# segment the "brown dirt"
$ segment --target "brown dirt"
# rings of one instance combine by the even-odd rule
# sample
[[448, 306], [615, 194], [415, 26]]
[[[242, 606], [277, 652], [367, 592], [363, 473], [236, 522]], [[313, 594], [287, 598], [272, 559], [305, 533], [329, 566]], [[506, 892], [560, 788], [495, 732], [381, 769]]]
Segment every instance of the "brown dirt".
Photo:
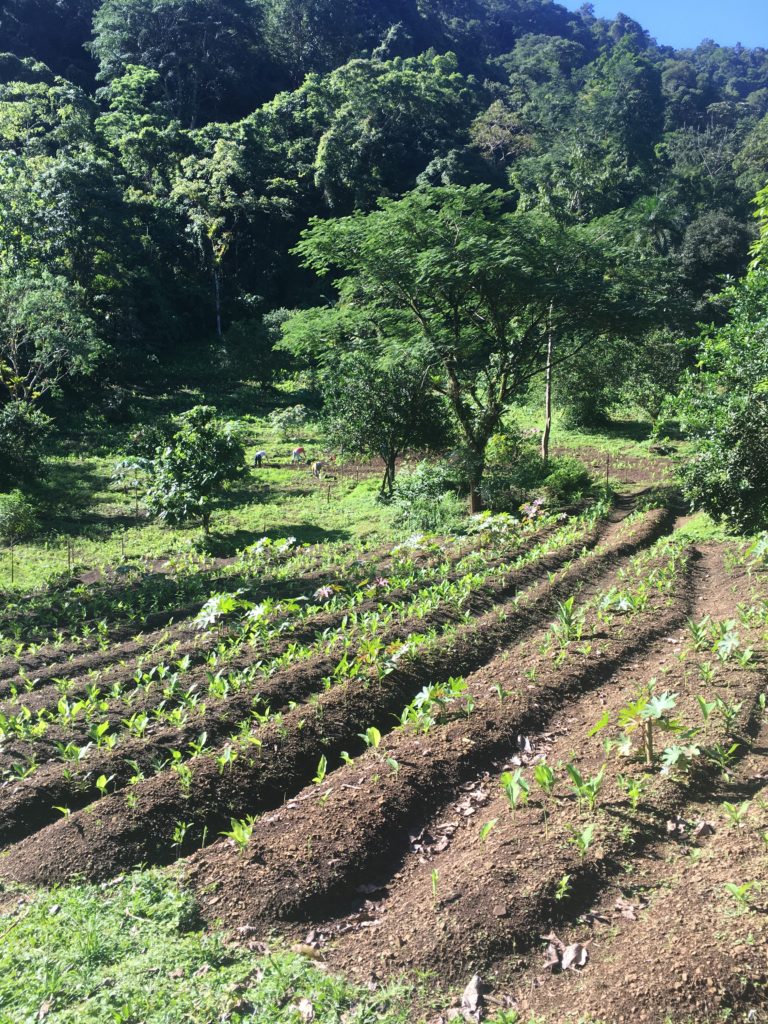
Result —
[[[427, 682], [473, 670], [524, 630], [536, 628], [544, 615], [550, 614], [557, 598], [566, 596], [578, 581], [608, 571], [615, 562], [648, 543], [664, 527], [665, 513], [651, 512], [626, 530], [619, 524], [610, 528], [616, 536], [588, 558], [583, 567], [578, 560], [552, 584], [545, 581], [526, 595], [526, 604], [507, 606], [503, 618], [491, 612], [458, 629], [455, 635], [419, 653], [418, 660], [403, 663], [378, 683], [365, 680], [336, 686], [321, 695], [314, 706], [301, 706], [287, 713], [280, 725], [269, 725], [259, 732], [260, 751], [239, 757], [223, 775], [211, 757], [195, 758], [190, 766], [194, 772], [187, 794], [181, 792], [177, 775], [163, 772], [131, 788], [138, 806], [127, 809], [124, 794], [117, 793], [50, 825], [6, 852], [1, 872], [19, 880], [36, 881], [67, 878], [76, 873], [102, 878], [118, 863], [126, 867], [138, 861], [158, 862], [175, 856], [171, 833], [179, 819], [190, 823], [186, 841], [192, 848], [225, 826], [229, 817], [273, 808], [313, 776], [320, 751], [332, 761], [344, 747], [354, 747], [356, 734], [375, 722], [386, 732], [405, 703]], [[61, 777], [42, 780], [40, 772], [11, 789], [0, 809], [0, 833], [7, 842], [53, 820], [53, 805], [92, 799], [94, 791], [62, 791]], [[536, 567], [539, 575], [562, 564], [562, 555], [545, 557]], [[148, 833], [146, 821], [152, 820], [155, 827]]]

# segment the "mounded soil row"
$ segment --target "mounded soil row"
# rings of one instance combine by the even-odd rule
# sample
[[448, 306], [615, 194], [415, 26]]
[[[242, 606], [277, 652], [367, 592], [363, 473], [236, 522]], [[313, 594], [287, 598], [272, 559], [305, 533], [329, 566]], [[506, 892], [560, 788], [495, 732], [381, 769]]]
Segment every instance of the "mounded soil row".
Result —
[[[646, 771], [640, 764], [604, 753], [601, 737], [588, 734], [606, 712], [616, 735], [618, 714], [654, 675], [679, 696], [675, 712], [687, 725], [702, 725], [695, 697], [702, 687], [695, 673], [677, 658], [687, 638], [684, 631], [681, 637], [667, 635], [642, 651], [642, 657], [598, 691], [589, 691], [557, 712], [546, 726], [547, 734], [529, 737], [510, 761], [491, 764], [492, 771], [453, 789], [452, 800], [411, 821], [402, 849], [359, 876], [370, 891], [367, 901], [356, 893], [355, 878], [324, 909], [334, 917], [311, 923], [333, 966], [365, 977], [370, 972], [437, 969], [442, 979], [459, 981], [476, 972], [508, 978], [518, 1007], [527, 1012], [542, 1011], [537, 999], [522, 999], [531, 988], [515, 983], [519, 955], [535, 949], [539, 984], [560, 985], [560, 1015], [568, 1005], [567, 984], [543, 969], [540, 936], [590, 911], [601, 890], [622, 880], [626, 859], [667, 833], [667, 822], [683, 811], [692, 792], [711, 790], [717, 772], [702, 764], [684, 777]], [[271, 912], [265, 923], [259, 913], [259, 893], [237, 887], [243, 878], [242, 859], [223, 843], [191, 859], [204, 867], [193, 877], [208, 915], [257, 928], [277, 923]], [[579, 812], [564, 771], [560, 768], [555, 798], [545, 803], [533, 780], [533, 763], [544, 756], [551, 767], [575, 760], [584, 778], [595, 775], [607, 761], [607, 774], [596, 813]], [[744, 703], [735, 731], [740, 740], [755, 723], [751, 712], [764, 688], [763, 668], [739, 669], [734, 665], [723, 669], [716, 690]], [[531, 803], [512, 813], [499, 787], [499, 773], [521, 764], [532, 786]], [[634, 813], [616, 781], [620, 772], [647, 782], [639, 808]], [[594, 843], [583, 860], [568, 838], [590, 821], [595, 825]], [[340, 855], [335, 842], [313, 832], [313, 847], [335, 863]], [[709, 586], [710, 569], [719, 561], [705, 556], [693, 569], [699, 587]], [[297, 875], [323, 869], [309, 864], [296, 847]], [[562, 901], [555, 898], [562, 875], [570, 876], [570, 896]], [[727, 741], [720, 721], [709, 729], [706, 742]], [[229, 914], [234, 892], [244, 904], [236, 917]], [[488, 820], [497, 822], [483, 843], [479, 827]], [[219, 884], [204, 868], [219, 859]], [[438, 872], [437, 899], [431, 895], [431, 872]], [[364, 783], [369, 801], [375, 802], [376, 789]], [[576, 941], [584, 942], [591, 934], [582, 927]], [[616, 1020], [603, 1010], [595, 1019]], [[288, 933], [302, 935], [295, 924]], [[358, 819], [364, 832], [368, 822]]]
[[[12, 684], [18, 683], [20, 666], [28, 674], [35, 671], [37, 680], [43, 684], [58, 678], [68, 678], [112, 666], [116, 661], [134, 658], [158, 645], [179, 639], [183, 644], [192, 627], [188, 620], [199, 612], [205, 601], [200, 601], [162, 613], [154, 613], [146, 617], [143, 624], [150, 632], [132, 636], [136, 623], [121, 628], [122, 637], [113, 637], [106, 648], [84, 650], [82, 641], [58, 646], [47, 644], [20, 658], [6, 657], [0, 660], [0, 697], [7, 695]], [[241, 586], [245, 587], [251, 600], [258, 601], [267, 598], [288, 598], [320, 585], [348, 585], [351, 580], [365, 580], [368, 569], [381, 576], [393, 562], [393, 556], [385, 548], [377, 548], [363, 558], [350, 559], [343, 576], [338, 566], [299, 573], [287, 579], [272, 579], [255, 584], [253, 578], [211, 578], [210, 594], [221, 590], [232, 591]], [[480, 542], [469, 538], [454, 551], [451, 544], [446, 544], [439, 560], [459, 561]], [[416, 564], [426, 566], [438, 562], [431, 553], [417, 552], [412, 556]], [[188, 650], [180, 648], [177, 656], [182, 656]], [[196, 646], [193, 642], [188, 653], [193, 654]], [[95, 635], [90, 643], [99, 644]]]
[[[595, 649], [587, 655], [574, 653], [558, 667], [547, 654], [526, 652], [524, 665], [536, 670], [533, 684], [522, 673], [521, 650], [506, 660], [498, 658], [468, 680], [476, 703], [472, 715], [431, 729], [425, 737], [401, 733], [389, 737], [385, 753], [398, 761], [397, 773], [370, 753], [359, 763], [336, 770], [327, 781], [330, 794], [322, 803], [324, 786], [308, 791], [287, 807], [259, 821], [243, 856], [222, 842], [192, 858], [188, 874], [201, 893], [216, 887], [214, 914], [230, 923], [268, 930], [285, 920], [311, 921], [337, 911], [354, 890], [384, 872], [388, 875], [402, 856], [417, 821], [496, 760], [517, 749], [518, 738], [542, 729], [567, 699], [608, 684], [627, 662], [641, 656], [648, 646], [684, 622], [692, 607], [693, 587], [689, 563], [681, 567], [674, 596], [655, 595], [630, 624], [620, 620], [607, 629], [593, 618], [586, 636]], [[501, 702], [490, 686], [499, 683], [511, 694]]]
[[[134, 761], [145, 774], [156, 769], [155, 765], [206, 732], [209, 747], [223, 740], [244, 721], [249, 721], [253, 707], [271, 705], [274, 710], [291, 702], [303, 700], [321, 687], [322, 680], [333, 672], [338, 660], [329, 654], [322, 654], [278, 672], [266, 683], [258, 682], [220, 699], [206, 701], [199, 714], [193, 715], [185, 726], [161, 729], [142, 739], [125, 738], [117, 747], [91, 750], [86, 761], [66, 766], [59, 761], [50, 761], [24, 780], [5, 784], [6, 798], [0, 808], [0, 842], [18, 839], [56, 820], [56, 807], [65, 806], [72, 810], [84, 807], [94, 798], [93, 782], [101, 774], [106, 775], [115, 789], [127, 783], [136, 770], [127, 761]], [[497, 598], [519, 591], [545, 569], [552, 571], [583, 549], [591, 549], [605, 530], [605, 523], [587, 528], [577, 543], [572, 542], [527, 566], [504, 574], [499, 581], [476, 590], [460, 611], [439, 609], [419, 620], [419, 626], [443, 626], [455, 622], [468, 612], [478, 612], [491, 607]], [[390, 641], [405, 640], [412, 634], [412, 623], [394, 624], [385, 634]]]
[[[156, 863], [169, 860], [180, 852], [173, 844], [173, 833], [178, 821], [188, 822], [187, 847], [196, 846], [228, 824], [230, 817], [272, 809], [313, 776], [321, 752], [331, 759], [354, 742], [355, 734], [376, 722], [386, 731], [393, 717], [424, 683], [471, 671], [524, 631], [532, 629], [578, 581], [599, 576], [619, 561], [651, 542], [666, 526], [668, 516], [658, 509], [621, 530], [584, 564], [578, 562], [565, 571], [553, 586], [544, 583], [533, 589], [524, 607], [512, 604], [458, 629], [454, 636], [418, 653], [418, 662], [404, 662], [381, 681], [352, 682], [323, 693], [313, 706], [296, 708], [285, 715], [282, 723], [259, 729], [260, 749], [251, 756], [241, 755], [223, 773], [210, 756], [191, 760], [192, 778], [185, 793], [173, 772], [166, 771], [131, 788], [136, 805], [128, 808], [125, 794], [117, 793], [58, 821], [9, 850], [2, 866], [5, 877], [43, 883], [68, 878], [78, 873], [90, 878], [105, 878], [122, 867], [141, 861]], [[49, 814], [44, 792], [19, 815], [20, 800], [11, 792], [2, 813], [5, 837], [29, 827], [29, 818]]]
[[[265, 644], [256, 638], [244, 645], [243, 653], [234, 653], [226, 663], [227, 671], [234, 671], [250, 667], [257, 661], [271, 659], [283, 653], [290, 644], [311, 642], [327, 630], [338, 628], [347, 615], [386, 609], [414, 598], [423, 591], [441, 582], [456, 582], [466, 573], [454, 569], [437, 578], [420, 580], [410, 586], [383, 592], [350, 608], [319, 612], [313, 615], [288, 621], [289, 628], [281, 637]], [[208, 669], [199, 667], [209, 652], [223, 642], [235, 642], [236, 636], [225, 629], [217, 632], [196, 633], [186, 643], [179, 643], [172, 656], [174, 662], [188, 654], [192, 660], [192, 666], [184, 678], [185, 688], [205, 682]], [[14, 700], [0, 701], [0, 713], [15, 714], [24, 706], [32, 712], [56, 707], [61, 695], [55, 683], [20, 695]], [[484, 565], [488, 571], [523, 556], [556, 530], [553, 524], [526, 536], [503, 557], [493, 558]], [[155, 706], [161, 699], [156, 695], [130, 700], [131, 688], [125, 690], [128, 699], [108, 715], [112, 727], [119, 726], [125, 716]], [[84, 723], [76, 723], [68, 730], [51, 728], [34, 744], [54, 750], [56, 741], [74, 741], [87, 736], [88, 726]], [[98, 678], [97, 685], [104, 689], [116, 682], [129, 687], [138, 665], [136, 661], [112, 666], [113, 671]], [[72, 686], [67, 692], [67, 699], [73, 701], [84, 695], [95, 680], [90, 676], [70, 679]], [[6, 751], [15, 760], [29, 752], [17, 743], [12, 747], [6, 745]], [[455, 558], [438, 563], [449, 569], [467, 557], [457, 553]], [[153, 661], [158, 663], [164, 660], [159, 650]]]

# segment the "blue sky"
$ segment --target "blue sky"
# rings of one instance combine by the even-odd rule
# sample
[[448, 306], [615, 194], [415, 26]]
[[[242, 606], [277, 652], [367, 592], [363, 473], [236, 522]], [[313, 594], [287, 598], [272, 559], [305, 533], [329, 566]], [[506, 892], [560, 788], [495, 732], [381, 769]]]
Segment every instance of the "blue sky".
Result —
[[[768, 0], [593, 0], [596, 16], [613, 18], [619, 11], [635, 19], [661, 43], [679, 48], [696, 46], [702, 39], [710, 38], [723, 45], [733, 45], [740, 41], [744, 46], [768, 48]], [[577, 10], [584, 0], [559, 0], [569, 9]]]

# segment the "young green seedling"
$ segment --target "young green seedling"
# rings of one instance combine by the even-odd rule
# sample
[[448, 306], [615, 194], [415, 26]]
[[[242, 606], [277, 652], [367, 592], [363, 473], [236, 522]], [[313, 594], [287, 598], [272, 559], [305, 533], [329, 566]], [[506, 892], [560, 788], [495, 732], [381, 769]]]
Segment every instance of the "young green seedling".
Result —
[[573, 835], [569, 840], [577, 849], [582, 859], [584, 859], [593, 842], [594, 836], [594, 825], [590, 823], [579, 831], [573, 829]]
[[497, 825], [498, 819], [491, 819], [482, 826], [479, 831], [479, 835], [481, 843], [485, 843], [494, 827]]
[[576, 794], [580, 809], [586, 806], [590, 812], [594, 811], [605, 776], [606, 767], [604, 763], [596, 775], [585, 780], [572, 762], [565, 767], [571, 781], [572, 786]]
[[256, 816], [248, 816], [244, 819], [240, 820], [232, 818], [230, 822], [231, 826], [230, 830], [220, 832], [220, 834], [233, 840], [241, 853], [244, 851], [250, 840], [256, 820]]
[[724, 887], [726, 891], [736, 902], [739, 909], [743, 911], [749, 909], [749, 895], [751, 891], [759, 886], [758, 882], [753, 880], [739, 885], [732, 883], [724, 883]]
[[322, 755], [319, 761], [316, 774], [311, 781], [318, 786], [323, 783], [327, 773], [327, 759], [325, 755]]
[[567, 898], [571, 894], [570, 875], [566, 873], [558, 881], [554, 897], [556, 901], [561, 901]]
[[530, 791], [530, 786], [526, 779], [522, 776], [522, 769], [518, 768], [513, 772], [504, 772], [500, 778], [501, 785], [511, 809], [514, 813], [518, 806], [527, 803]]
[[748, 800], [736, 805], [724, 800], [721, 806], [732, 828], [740, 827], [749, 812], [752, 802]]

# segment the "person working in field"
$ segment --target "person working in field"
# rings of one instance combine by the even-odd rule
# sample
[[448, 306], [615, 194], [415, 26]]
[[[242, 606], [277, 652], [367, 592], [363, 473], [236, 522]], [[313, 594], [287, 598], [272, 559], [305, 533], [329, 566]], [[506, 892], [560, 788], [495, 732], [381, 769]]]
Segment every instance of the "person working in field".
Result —
[[263, 463], [267, 456], [267, 452], [263, 450], [260, 450], [254, 453], [254, 464], [253, 462], [255, 468], [261, 468]]
[[293, 449], [291, 459], [292, 464], [295, 464], [303, 462], [305, 458], [305, 449], [302, 445]]

